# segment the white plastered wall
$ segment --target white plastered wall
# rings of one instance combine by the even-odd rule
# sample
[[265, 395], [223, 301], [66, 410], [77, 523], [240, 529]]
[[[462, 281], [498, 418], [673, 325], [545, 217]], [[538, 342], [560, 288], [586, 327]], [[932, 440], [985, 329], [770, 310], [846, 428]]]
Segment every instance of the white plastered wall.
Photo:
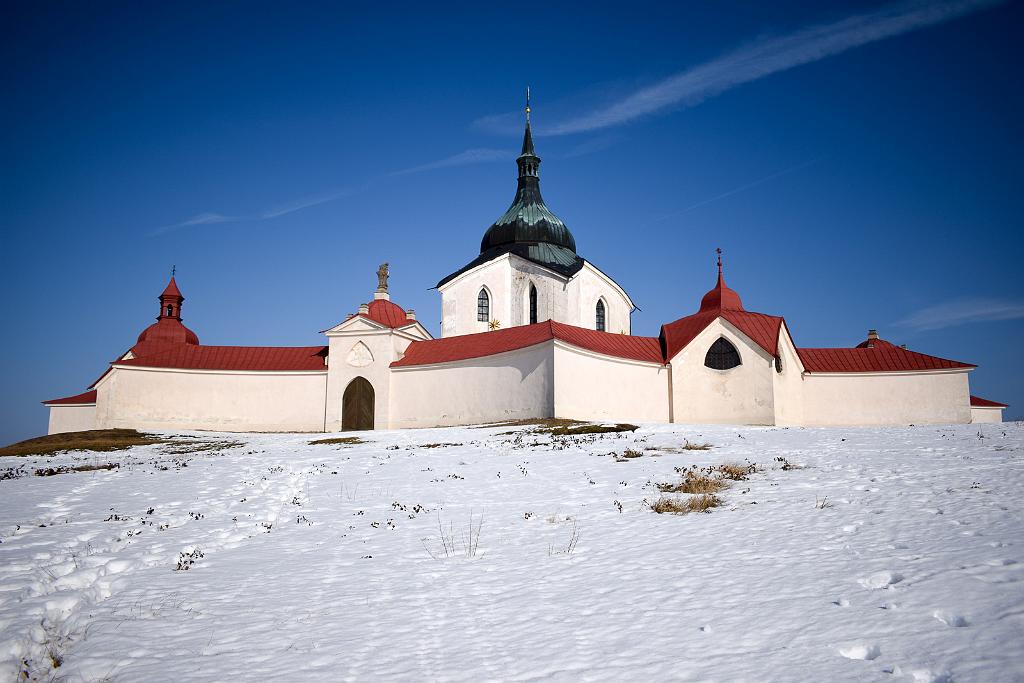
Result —
[[477, 321], [477, 298], [481, 289], [486, 289], [490, 297], [490, 320], [497, 320], [501, 328], [529, 324], [529, 289], [531, 284], [536, 287], [538, 296], [538, 322], [549, 320], [596, 330], [596, 302], [603, 297], [606, 305], [606, 331], [630, 334], [630, 315], [634, 306], [624, 291], [609, 278], [588, 262], [573, 277], [568, 278], [520, 257], [506, 254], [464, 273], [439, 289], [442, 297], [442, 337], [489, 331], [488, 322]]
[[391, 368], [391, 403], [390, 428], [466, 425], [507, 420], [547, 417], [553, 416], [553, 344], [549, 341], [526, 348], [486, 357], [433, 365]]
[[981, 407], [971, 406], [971, 423], [1003, 423], [1003, 408], [995, 407]]
[[328, 371], [316, 372], [230, 372], [115, 366], [98, 384], [96, 428], [177, 429], [201, 429], [225, 431], [322, 431], [324, 426], [324, 402]]
[[48, 434], [82, 431], [96, 429], [96, 404], [84, 404], [82, 405], [57, 405], [49, 406]]
[[329, 343], [325, 431], [340, 431], [342, 427], [344, 391], [355, 377], [364, 377], [374, 389], [374, 421], [376, 429], [385, 429], [389, 426], [391, 405], [390, 363], [401, 358], [409, 344], [415, 339], [429, 339], [429, 334], [417, 326], [398, 330], [382, 326], [360, 317], [354, 317], [327, 331]]
[[[774, 394], [774, 358], [729, 323], [720, 318], [715, 320], [672, 359], [673, 409], [674, 423], [773, 424], [775, 419]], [[735, 346], [741, 358], [741, 365], [729, 370], [714, 370], [703, 365], [708, 348], [722, 336]]]
[[604, 299], [606, 308], [606, 332], [631, 334], [631, 315], [633, 304], [624, 291], [620, 288], [606, 275], [587, 261], [583, 267], [568, 283], [567, 320], [559, 321], [589, 329], [596, 329], [596, 304], [599, 299]]
[[786, 426], [803, 425], [803, 374], [804, 368], [786, 326], [781, 325], [778, 343], [778, 352], [781, 360], [782, 372], [773, 372], [773, 380], [774, 424]]
[[554, 356], [554, 417], [575, 419], [605, 421], [668, 422], [668, 370], [664, 365], [616, 358], [596, 354], [555, 341]]
[[498, 320], [502, 328], [511, 326], [511, 267], [508, 255], [504, 255], [463, 274], [439, 288], [442, 299], [441, 337], [445, 337], [489, 331], [488, 322], [477, 321], [477, 298], [481, 288], [486, 288], [490, 297], [490, 320]]
[[879, 425], [967, 423], [971, 421], [967, 370], [887, 373], [817, 373], [804, 375], [804, 424], [811, 426], [850, 425]]

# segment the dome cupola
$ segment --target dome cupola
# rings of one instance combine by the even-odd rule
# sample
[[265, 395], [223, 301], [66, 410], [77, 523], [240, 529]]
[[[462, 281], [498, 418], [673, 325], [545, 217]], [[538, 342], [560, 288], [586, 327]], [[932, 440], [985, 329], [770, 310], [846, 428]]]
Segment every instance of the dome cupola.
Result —
[[184, 298], [177, 286], [173, 273], [168, 284], [159, 297], [160, 305], [160, 311], [155, 323], [146, 328], [138, 337], [137, 344], [163, 343], [199, 345], [198, 336], [181, 322], [181, 308]]
[[515, 197], [510, 207], [486, 232], [481, 243], [481, 254], [492, 249], [514, 244], [546, 244], [575, 253], [576, 249], [575, 240], [567, 227], [546, 205], [541, 195], [539, 184], [539, 167], [542, 160], [537, 156], [532, 138], [530, 118], [529, 91], [527, 89], [526, 123], [521, 154], [516, 160], [518, 168], [518, 184]]
[[724, 281], [721, 256], [721, 249], [716, 249], [717, 255], [718, 279], [715, 287], [705, 294], [701, 301], [699, 312], [727, 309], [728, 310], [744, 310], [741, 300], [737, 292], [726, 286]]

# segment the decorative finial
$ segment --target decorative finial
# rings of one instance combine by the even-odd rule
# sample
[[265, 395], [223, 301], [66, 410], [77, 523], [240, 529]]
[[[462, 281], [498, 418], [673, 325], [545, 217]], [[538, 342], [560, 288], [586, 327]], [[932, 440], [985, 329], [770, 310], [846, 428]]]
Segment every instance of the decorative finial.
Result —
[[531, 111], [530, 102], [530, 88], [531, 87], [527, 86], [526, 93], [526, 104], [525, 108], [526, 120], [528, 124], [530, 121], [530, 115]]
[[717, 262], [718, 272], [721, 277], [722, 274], [722, 260], [721, 256], [722, 252], [721, 248], [716, 248], [717, 258]]
[[172, 265], [171, 277], [174, 278], [174, 277], [176, 273], [176, 265]]

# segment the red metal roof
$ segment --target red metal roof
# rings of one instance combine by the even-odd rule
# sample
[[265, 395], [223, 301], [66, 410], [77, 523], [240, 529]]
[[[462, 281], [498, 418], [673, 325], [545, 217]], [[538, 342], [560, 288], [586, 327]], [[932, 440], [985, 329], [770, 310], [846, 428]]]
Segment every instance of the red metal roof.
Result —
[[1007, 408], [1008, 405], [972, 395], [970, 397], [970, 405], [973, 407], [984, 407], [1003, 408]]
[[176, 317], [160, 317], [157, 322], [144, 329], [137, 339], [138, 344], [158, 342], [164, 343], [199, 345], [199, 338], [195, 333], [184, 325]]
[[615, 334], [571, 326], [549, 320], [536, 324], [512, 327], [507, 329], [438, 339], [412, 342], [407, 349], [404, 357], [390, 365], [397, 367], [433, 364], [483, 357], [524, 348], [550, 340], [557, 339], [571, 345], [605, 355], [657, 363], [663, 362], [658, 338]]
[[408, 317], [405, 310], [400, 306], [388, 300], [381, 299], [377, 299], [369, 303], [369, 314], [358, 314], [364, 317], [367, 317], [377, 322], [392, 328], [402, 327], [417, 322], [413, 319]]
[[699, 312], [662, 326], [661, 337], [664, 342], [666, 359], [672, 359], [698, 335], [715, 320], [719, 318], [725, 319], [773, 357], [778, 354], [779, 333], [784, 321], [781, 317], [739, 310], [725, 309], [714, 309]]
[[144, 355], [128, 360], [115, 361], [112, 365], [185, 369], [261, 371], [326, 371], [325, 359], [328, 346], [298, 347], [197, 346], [185, 344], [164, 346]]
[[703, 296], [698, 312], [662, 326], [660, 338], [663, 344], [666, 359], [672, 359], [716, 319], [721, 318], [725, 319], [772, 356], [777, 355], [779, 334], [784, 321], [781, 317], [745, 311], [738, 293], [726, 286], [719, 261], [718, 279], [714, 287]]
[[798, 352], [807, 372], [836, 372], [840, 373], [935, 370], [977, 367], [973, 365], [907, 350], [881, 339], [874, 339], [871, 347], [861, 346], [855, 348], [799, 348]]
[[181, 293], [176, 284], [175, 278], [172, 276], [168, 284], [163, 292], [160, 296], [161, 299], [165, 297], [172, 297], [182, 299], [184, 298]]
[[739, 294], [725, 285], [720, 263], [719, 263], [718, 280], [714, 288], [705, 294], [701, 301], [700, 312], [715, 310], [731, 309], [734, 310], [744, 310]]
[[41, 402], [45, 405], [81, 405], [96, 404], [97, 390], [91, 390], [78, 395], [69, 397], [54, 399]]

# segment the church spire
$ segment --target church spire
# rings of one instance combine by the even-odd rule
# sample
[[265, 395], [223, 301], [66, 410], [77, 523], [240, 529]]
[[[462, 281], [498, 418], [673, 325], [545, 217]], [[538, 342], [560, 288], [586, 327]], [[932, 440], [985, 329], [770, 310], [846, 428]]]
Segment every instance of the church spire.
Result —
[[524, 179], [535, 179], [534, 182], [539, 178], [539, 167], [541, 160], [536, 154], [532, 136], [530, 117], [531, 110], [530, 101], [530, 90], [527, 86], [526, 95], [525, 118], [526, 116], [525, 129], [521, 154], [517, 159], [517, 163], [519, 170], [520, 188]]
[[168, 318], [181, 322], [181, 305], [184, 300], [184, 298], [176, 284], [175, 277], [176, 268], [172, 268], [171, 278], [165, 289], [159, 297], [160, 303], [160, 310], [157, 321]]

